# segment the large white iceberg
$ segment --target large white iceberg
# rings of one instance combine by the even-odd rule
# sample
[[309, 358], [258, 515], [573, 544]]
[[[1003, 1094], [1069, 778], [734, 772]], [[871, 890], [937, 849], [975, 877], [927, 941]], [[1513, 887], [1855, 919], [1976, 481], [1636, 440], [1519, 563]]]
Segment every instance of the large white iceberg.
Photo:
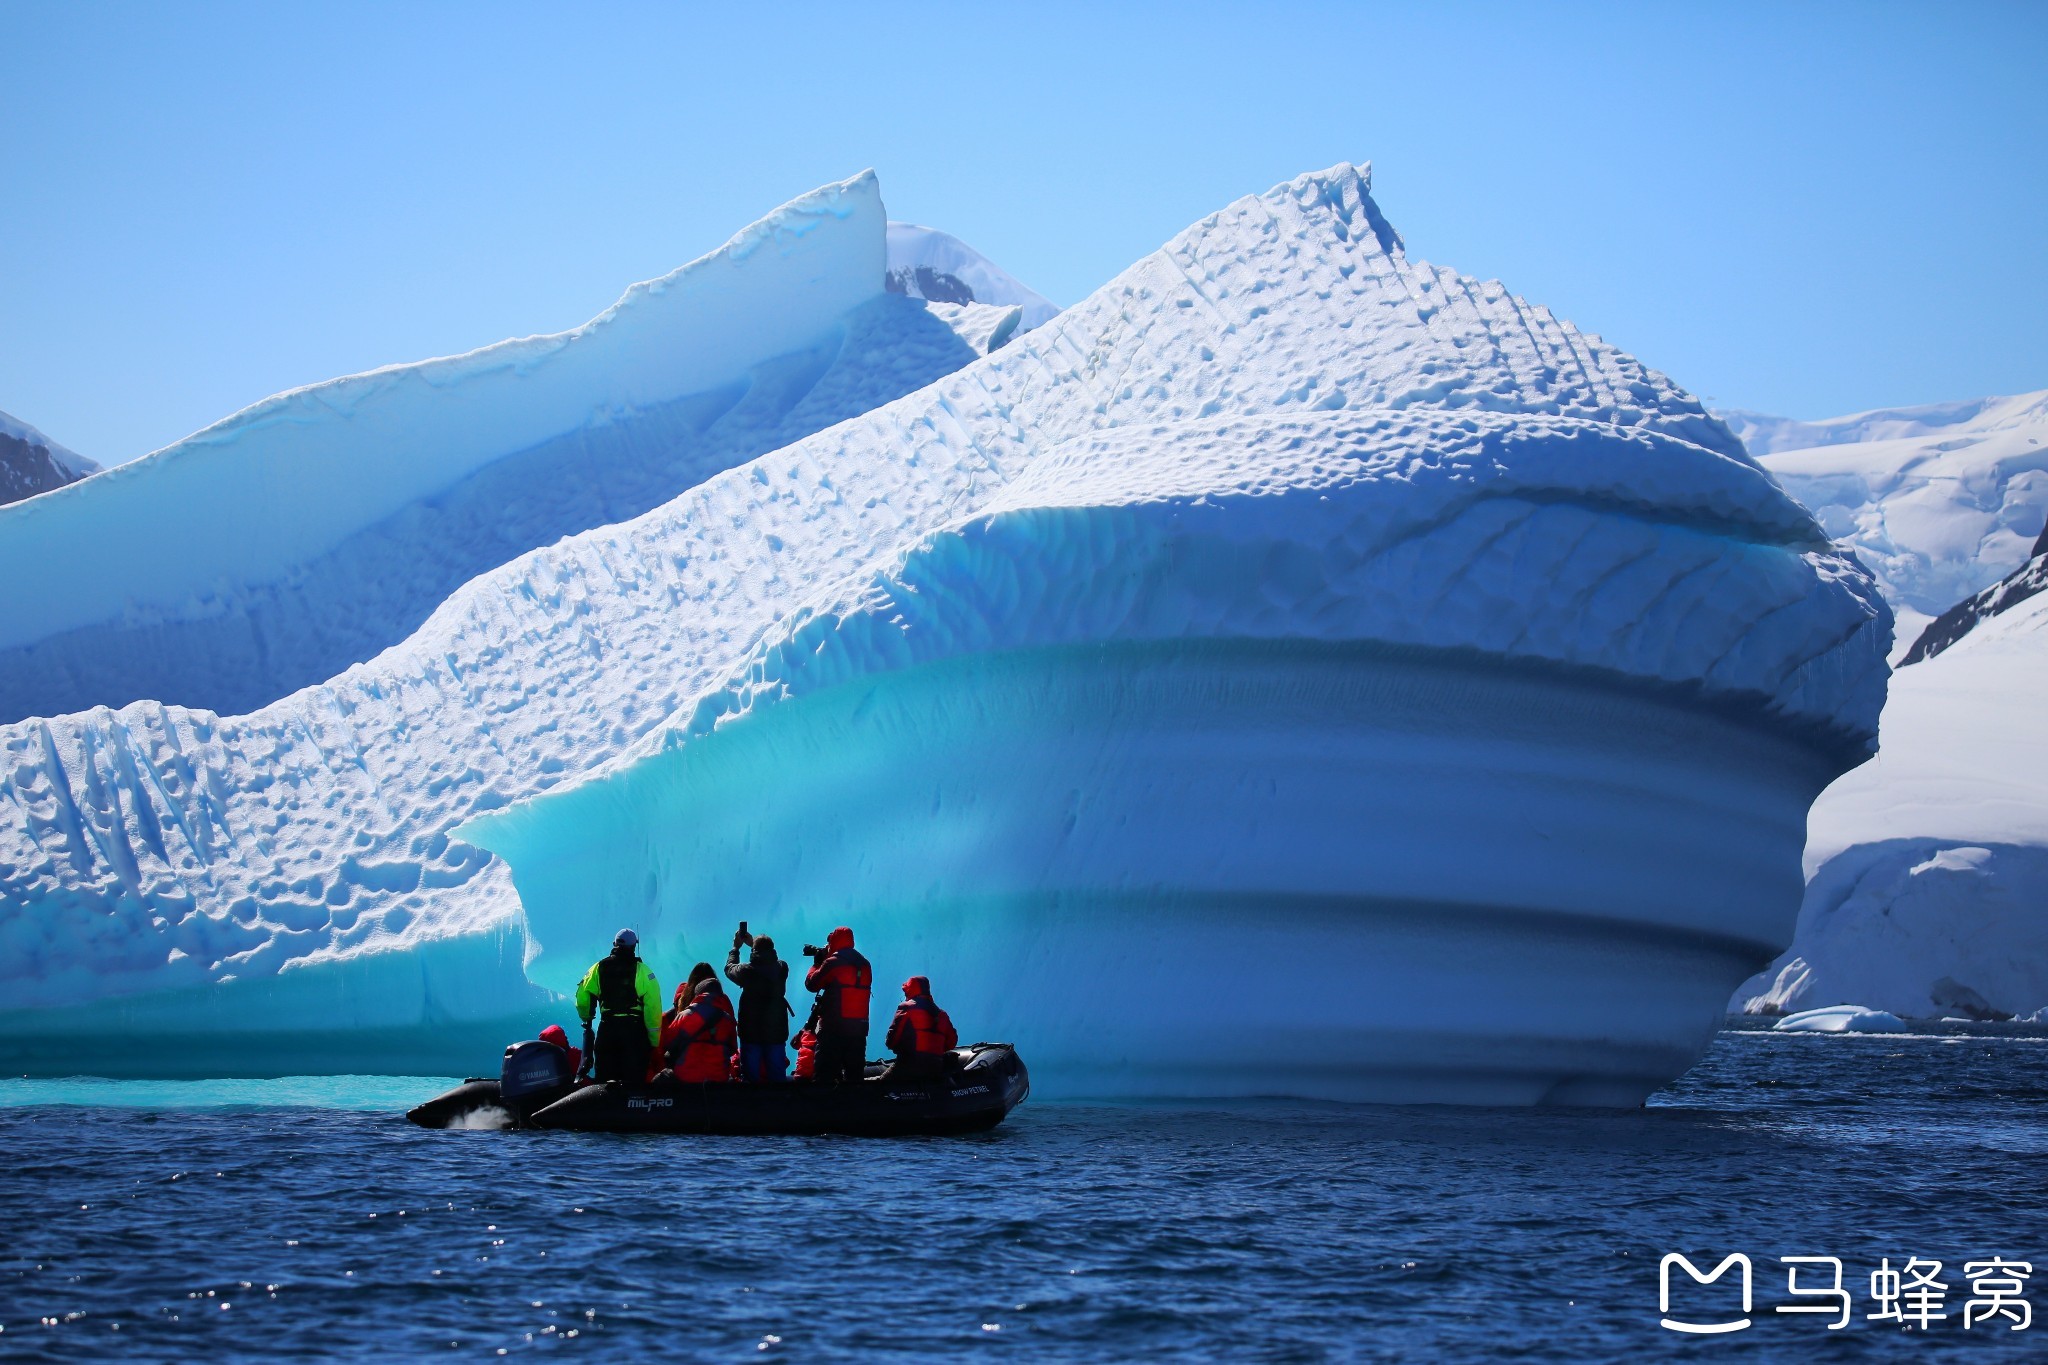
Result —
[[1904, 1021], [1888, 1012], [1855, 1005], [1841, 1005], [1810, 1010], [1784, 1017], [1773, 1026], [1778, 1032], [1839, 1033], [1896, 1033], [1906, 1031]]
[[[500, 866], [445, 836], [459, 818], [546, 788], [623, 750], [698, 686], [667, 632], [681, 568], [726, 570], [676, 544], [628, 549], [629, 532], [598, 531], [492, 572], [440, 603], [470, 577], [570, 532], [645, 511], [719, 471], [930, 383], [1020, 330], [1020, 308], [927, 303], [886, 292], [885, 212], [872, 174], [802, 196], [690, 266], [641, 287], [585, 328], [282, 394], [154, 456], [0, 512], [0, 557], [18, 590], [0, 602], [0, 705], [13, 712], [72, 712], [0, 726], [0, 1015], [14, 1028], [0, 1055], [24, 1068], [224, 1071], [412, 1067], [446, 1071], [547, 999], [520, 972], [524, 945]], [[746, 530], [747, 579], [774, 580], [772, 518]], [[142, 1035], [186, 1040], [162, 1051], [115, 1044]], [[223, 716], [238, 700], [273, 698], [247, 715]]]
[[148, 699], [235, 715], [329, 678], [405, 639], [462, 583], [535, 547], [643, 513], [712, 474], [922, 386], [968, 361], [1019, 326], [1019, 308], [928, 308], [886, 292], [885, 212], [871, 173], [807, 194], [670, 275], [634, 286], [612, 307], [574, 331], [502, 342], [467, 354], [349, 376], [271, 397], [179, 442], [87, 482], [0, 511], [0, 581], [34, 588], [14, 594], [0, 613], [0, 722]]
[[718, 951], [742, 916], [793, 943], [849, 920], [885, 977], [927, 971], [967, 1032], [1017, 1041], [1043, 1087], [1068, 1093], [1243, 1093], [1511, 1102], [1631, 1102], [1686, 1067], [1713, 1033], [1730, 989], [1789, 941], [1807, 803], [1872, 745], [1891, 622], [1872, 582], [1688, 395], [1624, 355], [1491, 285], [1410, 260], [1349, 165], [1230, 204], [1052, 321], [913, 394], [715, 475], [646, 515], [530, 553], [465, 585], [410, 638], [369, 662], [236, 721], [147, 704], [0, 730], [17, 827], [0, 829], [0, 970], [17, 1008], [0, 1034], [33, 1067], [136, 1026], [209, 1041], [211, 1058], [288, 1028], [302, 1053], [352, 1052], [348, 1069], [452, 1051], [568, 985], [622, 922], [636, 925], [663, 974]]
[[[925, 469], [984, 453], [1004, 479], [919, 538], [809, 600], [689, 712], [594, 780], [462, 827], [509, 860], [537, 943], [536, 980], [567, 980], [618, 920], [678, 949], [707, 950], [735, 916], [807, 928], [855, 922], [879, 962], [930, 972], [986, 1033], [1015, 1039], [1048, 1082], [1070, 1093], [1293, 1093], [1351, 1098], [1631, 1102], [1687, 1066], [1719, 1021], [1725, 990], [1789, 934], [1805, 808], [1829, 777], [1865, 755], [1882, 695], [1889, 619], [1872, 584], [1690, 399], [1625, 357], [1491, 287], [1408, 261], [1353, 170], [1345, 166], [1230, 206], [1013, 348], [816, 443], [892, 489], [938, 482]], [[948, 420], [907, 451], [892, 429], [937, 407]]]

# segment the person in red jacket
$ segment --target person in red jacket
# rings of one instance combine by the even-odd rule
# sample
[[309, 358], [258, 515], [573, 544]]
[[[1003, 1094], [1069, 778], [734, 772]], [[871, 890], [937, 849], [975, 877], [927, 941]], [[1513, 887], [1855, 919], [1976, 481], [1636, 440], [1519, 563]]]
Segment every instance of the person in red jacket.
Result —
[[551, 1025], [539, 1032], [539, 1039], [558, 1047], [567, 1054], [570, 1073], [572, 1078], [581, 1072], [582, 1050], [572, 1046], [564, 1029], [559, 1025]]
[[914, 975], [902, 984], [905, 1000], [897, 1008], [886, 1036], [886, 1044], [896, 1056], [886, 1075], [891, 1079], [910, 1080], [934, 1079], [944, 1074], [949, 1054], [958, 1044], [958, 1035], [948, 1015], [933, 1002], [928, 978]]
[[729, 1078], [736, 1037], [736, 1024], [732, 1007], [715, 977], [701, 980], [690, 1005], [674, 1013], [663, 1028], [661, 1056], [677, 1080], [685, 1082], [725, 1081]]
[[815, 1056], [815, 1080], [863, 1080], [873, 971], [865, 958], [854, 949], [853, 930], [841, 925], [828, 935], [825, 952], [813, 955], [816, 959], [805, 980], [806, 988], [820, 993], [818, 1035]]
[[796, 1080], [807, 1081], [815, 1079], [816, 1050], [818, 1037], [817, 1026], [820, 1005], [814, 1000], [812, 1012], [795, 1039], [797, 1052], [792, 1074]]

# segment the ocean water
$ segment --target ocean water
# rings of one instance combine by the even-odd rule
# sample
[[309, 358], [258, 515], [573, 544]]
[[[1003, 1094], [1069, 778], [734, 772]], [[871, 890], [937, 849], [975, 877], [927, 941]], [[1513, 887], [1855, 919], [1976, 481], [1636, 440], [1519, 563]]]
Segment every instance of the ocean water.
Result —
[[[2012, 1027], [1861, 1037], [1724, 1032], [1703, 1064], [1639, 1112], [1360, 1107], [1274, 1102], [1116, 1106], [1029, 1102], [993, 1134], [945, 1140], [643, 1138], [413, 1129], [400, 1111], [442, 1084], [413, 1077], [216, 1083], [0, 1082], [0, 1359], [271, 1360], [335, 1355], [833, 1360], [962, 1354], [1049, 1360], [1621, 1360], [1693, 1349], [1786, 1361], [2048, 1359], [2048, 1322], [1963, 1326], [1967, 1262], [1998, 1256], [2039, 1267], [2025, 1298], [2048, 1312], [2048, 1035]], [[1754, 1268], [1752, 1325], [1715, 1341], [1684, 1338], [1659, 1325], [1659, 1261], [1684, 1253], [1703, 1269], [1738, 1251]], [[1870, 1272], [1914, 1257], [1941, 1261], [1947, 1317], [1920, 1331], [1868, 1320]], [[1788, 1254], [1839, 1257], [1856, 1320], [1784, 1314]], [[1705, 1322], [1740, 1317], [1734, 1273], [1708, 1287], [1676, 1282], [1672, 1315]]]

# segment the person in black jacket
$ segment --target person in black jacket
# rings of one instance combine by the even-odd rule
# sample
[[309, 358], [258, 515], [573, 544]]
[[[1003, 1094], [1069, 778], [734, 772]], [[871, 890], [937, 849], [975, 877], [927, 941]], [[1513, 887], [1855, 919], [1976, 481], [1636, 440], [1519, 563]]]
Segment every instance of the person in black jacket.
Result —
[[[792, 1010], [785, 997], [789, 966], [778, 958], [771, 937], [750, 935], [743, 920], [735, 936], [724, 971], [726, 977], [742, 990], [737, 1015], [742, 1080], [753, 1082], [787, 1080], [788, 1066], [786, 1047]], [[741, 946], [752, 945], [748, 962], [740, 963]]]

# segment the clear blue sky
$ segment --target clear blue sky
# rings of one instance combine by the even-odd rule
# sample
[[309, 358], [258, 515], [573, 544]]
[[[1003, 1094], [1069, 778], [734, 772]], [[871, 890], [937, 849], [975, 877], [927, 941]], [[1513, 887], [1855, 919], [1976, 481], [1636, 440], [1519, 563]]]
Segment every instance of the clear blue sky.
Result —
[[805, 189], [874, 166], [893, 215], [949, 229], [1058, 302], [1070, 303], [1213, 207], [1340, 159], [1373, 161], [1377, 196], [1415, 255], [1489, 277], [1605, 336], [1717, 403], [1807, 416], [2048, 386], [2048, 4], [1089, 4], [949, 5], [97, 4], [0, 2], [0, 407], [105, 463], [156, 448], [274, 390], [574, 324]]

